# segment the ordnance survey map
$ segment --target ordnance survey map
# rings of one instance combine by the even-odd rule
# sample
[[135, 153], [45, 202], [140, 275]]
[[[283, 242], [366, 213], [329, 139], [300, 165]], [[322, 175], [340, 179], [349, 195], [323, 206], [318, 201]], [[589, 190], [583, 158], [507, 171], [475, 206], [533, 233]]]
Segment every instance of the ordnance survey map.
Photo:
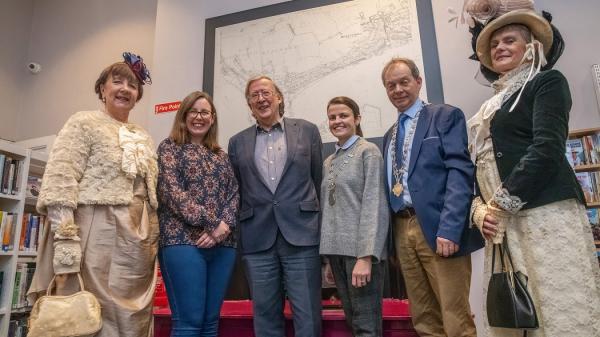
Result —
[[[326, 104], [333, 97], [342, 95], [350, 97], [359, 104], [362, 116], [361, 126], [366, 137], [381, 137], [396, 119], [395, 109], [388, 100], [381, 79], [381, 71], [386, 62], [394, 56], [411, 57], [423, 72], [421, 45], [415, 0], [356, 0], [273, 16], [217, 28], [215, 32], [214, 98], [220, 120], [229, 122], [226, 127], [221, 126], [220, 142], [224, 144], [235, 133], [255, 123], [244, 97], [246, 80], [262, 73], [272, 78], [283, 92], [285, 105], [285, 116], [306, 119], [318, 125], [324, 142], [334, 141], [327, 127]], [[422, 98], [426, 100], [426, 89], [424, 84], [421, 90]]]

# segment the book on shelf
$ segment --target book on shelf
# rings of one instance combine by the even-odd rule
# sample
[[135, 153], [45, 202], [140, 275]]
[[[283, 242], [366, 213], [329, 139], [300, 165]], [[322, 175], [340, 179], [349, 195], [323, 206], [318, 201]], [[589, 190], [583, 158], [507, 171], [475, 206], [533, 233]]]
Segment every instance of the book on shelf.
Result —
[[2, 189], [4, 173], [4, 166], [6, 157], [7, 156], [1, 153], [0, 154], [0, 193], [2, 193]]
[[567, 158], [571, 166], [576, 166], [581, 165], [585, 162], [584, 159], [583, 144], [581, 138], [577, 138], [575, 139], [568, 139], [566, 143], [567, 150], [566, 153]]
[[7, 155], [2, 154], [0, 157], [0, 193], [16, 195], [19, 194], [22, 174], [24, 162], [21, 160], [15, 159]]
[[27, 184], [26, 197], [31, 198], [37, 198], [39, 194], [41, 187], [41, 180], [43, 180], [39, 177], [33, 176], [28, 176]]
[[599, 209], [597, 208], [591, 208], [587, 210], [587, 212], [588, 218], [590, 222], [592, 232], [596, 248], [596, 250], [600, 258], [600, 224]]
[[15, 166], [14, 171], [14, 175], [12, 181], [11, 195], [12, 194], [17, 196], [20, 192], [21, 186], [22, 176], [24, 161], [20, 160], [14, 162]]
[[600, 224], [600, 220], [598, 212], [598, 208], [588, 208], [587, 211], [588, 218], [592, 226], [597, 226]]
[[13, 163], [13, 159], [7, 156], [5, 159], [3, 176], [2, 179], [2, 188], [1, 192], [5, 194], [12, 194], [12, 181], [14, 177], [15, 164]]
[[33, 304], [27, 297], [27, 291], [31, 284], [33, 278], [33, 274], [35, 270], [35, 262], [29, 262], [25, 263], [23, 262], [17, 264], [17, 269], [15, 277], [15, 284], [13, 290], [12, 310], [19, 310], [26, 309], [30, 308]]
[[19, 242], [19, 250], [25, 252], [33, 252], [37, 251], [38, 244], [41, 240], [41, 236], [43, 232], [43, 227], [45, 219], [45, 216], [37, 214], [29, 213], [25, 213], [22, 219], [21, 230], [21, 234]]
[[568, 139], [566, 143], [566, 155], [569, 162], [572, 166], [587, 165], [600, 164], [600, 133], [594, 133], [596, 134], [587, 135], [576, 138]]
[[589, 203], [594, 202], [595, 196], [594, 198], [594, 193], [591, 176], [588, 172], [578, 172], [580, 173], [575, 173], [577, 179], [579, 183], [580, 184], [584, 194], [586, 202]]
[[[2, 292], [4, 277], [4, 271], [1, 271], [0, 269], [0, 297], [3, 292]], [[0, 298], [0, 302], [2, 300], [1, 296]]]
[[15, 319], [11, 319], [9, 323], [9, 326], [8, 337], [26, 337], [28, 332], [27, 323], [27, 318], [25, 317], [20, 317], [22, 318]]
[[1, 247], [3, 251], [8, 251], [13, 249], [13, 235], [15, 224], [15, 220], [17, 216], [16, 214], [3, 211], [0, 211], [0, 236], [2, 243]]

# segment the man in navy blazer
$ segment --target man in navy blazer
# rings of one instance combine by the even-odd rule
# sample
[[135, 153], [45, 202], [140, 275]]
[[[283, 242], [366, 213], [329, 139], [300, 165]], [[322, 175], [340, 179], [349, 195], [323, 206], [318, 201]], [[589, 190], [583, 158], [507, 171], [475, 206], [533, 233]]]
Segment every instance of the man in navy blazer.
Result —
[[285, 337], [285, 322], [283, 314], [285, 294], [290, 299], [296, 337], [316, 337], [321, 335], [321, 265], [319, 253], [320, 223], [318, 193], [322, 178], [322, 144], [318, 128], [313, 124], [301, 119], [283, 118], [284, 106], [282, 93], [272, 80], [264, 75], [248, 80], [246, 88], [246, 99], [257, 124], [242, 131], [230, 139], [228, 152], [240, 189], [241, 204], [239, 217], [240, 247], [252, 297], [255, 336], [264, 337]]
[[471, 277], [471, 266], [470, 253], [482, 247], [484, 242], [477, 228], [470, 228], [468, 218], [473, 193], [474, 169], [467, 148], [466, 122], [463, 112], [455, 107], [442, 104], [426, 104], [419, 97], [422, 81], [417, 67], [412, 60], [404, 58], [393, 58], [383, 69], [382, 78], [388, 97], [398, 111], [398, 120], [384, 136], [384, 156], [386, 163], [387, 190], [393, 217], [392, 236], [396, 255], [401, 267], [410, 304], [413, 324], [420, 336], [477, 337], [469, 303], [469, 292]]

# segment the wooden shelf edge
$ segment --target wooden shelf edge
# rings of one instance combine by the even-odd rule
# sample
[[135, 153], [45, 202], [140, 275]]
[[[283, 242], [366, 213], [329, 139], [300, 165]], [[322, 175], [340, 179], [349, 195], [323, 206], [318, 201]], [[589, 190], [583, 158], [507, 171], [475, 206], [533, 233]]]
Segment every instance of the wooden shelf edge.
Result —
[[20, 201], [21, 199], [20, 195], [7, 194], [1, 193], [0, 194], [0, 199], [6, 199]]
[[591, 135], [600, 132], [600, 127], [596, 127], [594, 128], [578, 129], [570, 131], [568, 137], [570, 139], [579, 138], [587, 135]]
[[10, 156], [14, 156], [19, 157], [16, 159], [22, 159], [26, 157], [27, 155], [27, 150], [18, 145], [14, 144], [14, 143], [3, 140], [0, 140], [0, 153], [6, 154]]
[[33, 307], [20, 307], [22, 308], [12, 309], [11, 310], [11, 314], [27, 314], [31, 312], [32, 308]]
[[18, 254], [18, 256], [23, 257], [36, 257], [37, 255], [37, 251], [19, 251]]
[[600, 171], [600, 164], [588, 164], [584, 165], [577, 165], [573, 167], [574, 171], [577, 172], [583, 172]]
[[600, 206], [600, 202], [586, 202], [586, 207], [589, 208], [599, 208]]

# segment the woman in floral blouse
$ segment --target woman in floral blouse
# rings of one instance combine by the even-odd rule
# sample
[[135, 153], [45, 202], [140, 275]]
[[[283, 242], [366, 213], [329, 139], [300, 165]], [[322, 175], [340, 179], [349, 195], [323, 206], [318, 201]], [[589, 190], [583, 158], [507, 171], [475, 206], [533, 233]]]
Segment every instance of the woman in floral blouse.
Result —
[[159, 249], [159, 261], [170, 303], [173, 324], [171, 336], [217, 336], [219, 314], [235, 261], [235, 239], [232, 233], [237, 219], [239, 198], [237, 182], [227, 155], [217, 143], [217, 120], [216, 109], [209, 94], [197, 91], [188, 95], [181, 104], [176, 115], [170, 136], [161, 143], [158, 149], [159, 176], [157, 189], [159, 205], [158, 211], [160, 230]]

